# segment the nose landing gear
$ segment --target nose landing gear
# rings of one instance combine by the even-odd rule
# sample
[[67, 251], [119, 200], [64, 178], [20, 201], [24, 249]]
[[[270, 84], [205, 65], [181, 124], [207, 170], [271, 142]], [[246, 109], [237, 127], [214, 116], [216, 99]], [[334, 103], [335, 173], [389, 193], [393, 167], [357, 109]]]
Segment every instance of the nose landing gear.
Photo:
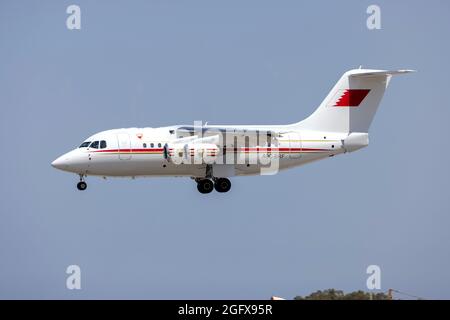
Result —
[[80, 182], [77, 183], [77, 189], [81, 191], [82, 191], [86, 190], [87, 186], [87, 184], [84, 180], [83, 175], [80, 175]]
[[86, 182], [82, 181], [78, 183], [77, 184], [77, 189], [81, 191], [84, 191], [87, 187], [87, 186]]

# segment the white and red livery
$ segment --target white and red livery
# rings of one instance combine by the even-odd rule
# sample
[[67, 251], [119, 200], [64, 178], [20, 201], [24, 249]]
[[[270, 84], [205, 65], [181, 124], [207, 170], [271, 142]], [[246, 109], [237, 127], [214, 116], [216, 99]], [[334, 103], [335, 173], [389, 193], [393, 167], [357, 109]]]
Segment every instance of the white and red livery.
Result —
[[310, 162], [353, 151], [367, 146], [369, 142], [368, 130], [382, 98], [392, 76], [409, 72], [413, 70], [399, 70], [395, 71], [360, 69], [354, 69], [344, 74], [312, 115], [300, 122], [286, 125], [238, 125], [234, 126], [206, 125], [182, 125], [154, 128], [133, 128], [102, 131], [89, 137], [77, 148], [61, 156], [52, 162], [53, 167], [79, 175], [78, 190], [85, 190], [87, 186], [85, 180], [86, 176], [117, 177], [161, 176], [181, 176], [193, 178], [197, 183], [198, 190], [202, 193], [209, 193], [214, 189], [219, 192], [228, 192], [231, 187], [230, 177], [249, 175], [273, 174], [281, 170], [299, 166]]

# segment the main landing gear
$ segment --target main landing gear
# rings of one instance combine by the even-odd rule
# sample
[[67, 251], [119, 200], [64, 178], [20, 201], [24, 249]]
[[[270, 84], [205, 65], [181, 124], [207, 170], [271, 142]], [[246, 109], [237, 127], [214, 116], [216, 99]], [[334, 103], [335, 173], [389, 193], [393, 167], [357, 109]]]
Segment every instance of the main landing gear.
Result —
[[214, 188], [214, 185], [212, 181], [208, 179], [201, 179], [197, 181], [197, 188], [200, 193], [205, 194], [212, 192]]
[[216, 178], [214, 181], [214, 187], [217, 192], [223, 193], [228, 192], [231, 188], [231, 183], [229, 179], [225, 178]]
[[83, 175], [80, 175], [80, 182], [77, 183], [77, 189], [81, 191], [82, 191], [86, 190], [87, 186], [87, 184], [84, 180], [84, 179]]
[[217, 192], [223, 193], [228, 192], [231, 188], [231, 183], [229, 179], [225, 178], [213, 178], [213, 181], [209, 179], [203, 179], [197, 178], [199, 179], [196, 179], [197, 184], [197, 188], [200, 193], [205, 194], [212, 192], [214, 188]]

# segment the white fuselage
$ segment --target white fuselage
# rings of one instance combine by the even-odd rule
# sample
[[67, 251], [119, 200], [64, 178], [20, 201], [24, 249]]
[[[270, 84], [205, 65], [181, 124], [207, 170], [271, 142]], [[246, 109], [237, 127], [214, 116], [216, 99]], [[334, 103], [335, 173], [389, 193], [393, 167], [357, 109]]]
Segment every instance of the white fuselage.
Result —
[[[51, 164], [56, 168], [86, 176], [92, 175], [97, 176], [135, 177], [142, 176], [176, 176], [205, 177], [207, 164], [203, 163], [176, 164], [168, 160], [164, 154], [164, 146], [180, 138], [177, 131], [178, 127], [116, 129], [100, 132], [88, 138], [84, 146], [75, 149], [61, 156]], [[251, 142], [256, 139], [249, 138], [247, 144], [236, 145], [232, 142], [222, 147], [218, 154], [218, 159], [211, 165], [216, 176], [224, 177], [261, 174], [265, 168], [272, 168], [271, 173], [332, 156], [351, 150], [345, 149], [343, 141], [349, 134], [291, 130], [288, 126], [277, 127], [265, 126], [259, 128], [281, 133], [277, 136], [267, 141]], [[259, 129], [253, 126], [240, 126], [242, 128]], [[94, 141], [100, 142], [92, 147]], [[227, 162], [224, 153], [229, 158]]]

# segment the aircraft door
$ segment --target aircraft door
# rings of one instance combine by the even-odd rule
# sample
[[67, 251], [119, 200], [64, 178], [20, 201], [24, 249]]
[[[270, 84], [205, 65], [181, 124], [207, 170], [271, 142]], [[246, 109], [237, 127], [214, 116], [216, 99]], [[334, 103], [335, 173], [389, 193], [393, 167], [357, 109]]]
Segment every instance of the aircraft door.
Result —
[[125, 134], [121, 133], [123, 134], [117, 134], [118, 145], [119, 153], [119, 159], [122, 160], [130, 160], [131, 158], [131, 143], [129, 134]]
[[295, 132], [291, 132], [288, 136], [289, 136], [289, 158], [292, 159], [299, 159], [301, 156], [301, 152], [302, 144], [300, 138], [300, 134]]

